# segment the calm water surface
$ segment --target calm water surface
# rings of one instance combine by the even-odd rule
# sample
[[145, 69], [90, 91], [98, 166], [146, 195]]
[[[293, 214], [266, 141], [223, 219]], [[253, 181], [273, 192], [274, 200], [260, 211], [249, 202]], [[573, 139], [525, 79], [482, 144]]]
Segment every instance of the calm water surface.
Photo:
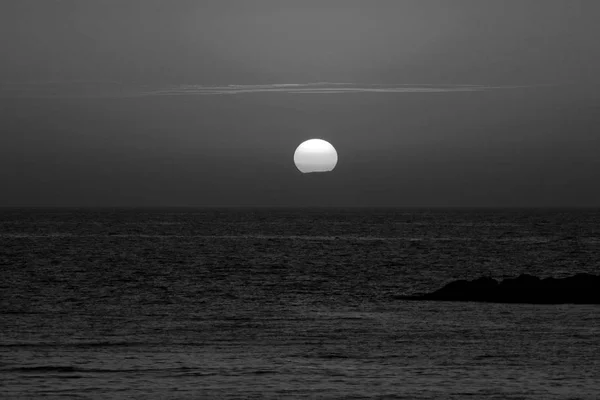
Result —
[[594, 399], [600, 396], [600, 307], [589, 305], [518, 305], [397, 301], [391, 296], [434, 290], [450, 280], [488, 275], [501, 278], [526, 272], [542, 276], [564, 276], [579, 272], [598, 273], [600, 262], [600, 210], [443, 210], [331, 209], [147, 210], [3, 209], [0, 218], [0, 397], [165, 398], [405, 398], [410, 399], [471, 398]]

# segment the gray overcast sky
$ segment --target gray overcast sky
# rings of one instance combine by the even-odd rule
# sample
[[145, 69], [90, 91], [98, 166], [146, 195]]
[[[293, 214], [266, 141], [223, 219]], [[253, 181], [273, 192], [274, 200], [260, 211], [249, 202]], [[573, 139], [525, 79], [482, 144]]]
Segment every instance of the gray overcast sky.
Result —
[[[4, 0], [0, 5], [0, 205], [198, 205], [577, 206], [600, 206], [600, 45], [600, 0], [428, 0], [302, 1]], [[437, 89], [430, 93], [399, 92], [319, 93], [172, 94], [186, 85], [221, 86], [344, 81], [367, 87], [403, 84]], [[300, 175], [291, 159], [298, 143], [313, 137], [328, 139], [339, 151], [339, 164], [332, 174]], [[470, 91], [446, 91], [447, 86], [468, 84], [501, 87]], [[167, 88], [171, 95], [156, 95]]]

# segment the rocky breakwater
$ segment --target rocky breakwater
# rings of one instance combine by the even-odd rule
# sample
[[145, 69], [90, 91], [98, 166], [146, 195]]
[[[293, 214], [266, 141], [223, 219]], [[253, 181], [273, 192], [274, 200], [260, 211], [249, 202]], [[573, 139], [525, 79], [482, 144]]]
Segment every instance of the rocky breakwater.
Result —
[[454, 301], [490, 302], [499, 303], [561, 304], [571, 303], [576, 304], [600, 304], [600, 276], [583, 273], [564, 278], [555, 278], [551, 277], [542, 279], [528, 274], [523, 274], [516, 278], [505, 279], [499, 282], [491, 277], [482, 277], [472, 281], [462, 280], [452, 281], [440, 289], [428, 294], [408, 296], [395, 296], [396, 299], [407, 300]]

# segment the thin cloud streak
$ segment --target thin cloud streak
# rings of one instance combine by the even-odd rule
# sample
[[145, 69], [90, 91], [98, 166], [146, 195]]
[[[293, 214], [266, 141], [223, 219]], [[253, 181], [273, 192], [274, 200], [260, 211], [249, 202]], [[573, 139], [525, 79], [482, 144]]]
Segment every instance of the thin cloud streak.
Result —
[[530, 88], [539, 86], [491, 86], [464, 84], [460, 85], [408, 84], [365, 84], [326, 82], [310, 83], [293, 83], [250, 85], [242, 85], [234, 84], [222, 86], [211, 86], [187, 84], [162, 87], [136, 86], [129, 86], [112, 82], [33, 82], [29, 83], [0, 83], [0, 97], [7, 98], [124, 98], [166, 96], [192, 96], [241, 95], [265, 93], [296, 94], [346, 94], [369, 93], [379, 94], [386, 93], [435, 93], [458, 92], [477, 92], [502, 89]]
[[487, 87], [475, 85], [447, 85], [443, 86], [425, 85], [394, 85], [372, 84], [332, 83], [309, 83], [307, 84], [282, 84], [260, 85], [238, 85], [218, 86], [184, 85], [145, 92], [141, 95], [152, 96], [210, 95], [237, 95], [242, 94], [265, 93], [308, 94], [338, 94], [361, 93], [407, 93], [473, 91], [485, 90]]

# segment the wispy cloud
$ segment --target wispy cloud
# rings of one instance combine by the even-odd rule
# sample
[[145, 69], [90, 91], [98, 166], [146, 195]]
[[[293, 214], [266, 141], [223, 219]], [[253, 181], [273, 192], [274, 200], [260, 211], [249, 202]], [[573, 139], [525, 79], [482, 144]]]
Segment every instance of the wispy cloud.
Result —
[[190, 84], [163, 86], [139, 86], [125, 85], [114, 82], [30, 82], [28, 83], [0, 83], [0, 96], [5, 98], [9, 97], [18, 98], [116, 98], [139, 97], [168, 96], [204, 96], [243, 95], [263, 93], [282, 94], [304, 94], [321, 95], [325, 94], [390, 93], [434, 93], [457, 92], [477, 92], [490, 90], [524, 88], [532, 86], [492, 86], [463, 84], [459, 85], [409, 84], [368, 84], [327, 82], [307, 83], [293, 83], [250, 85], [237, 85], [213, 86]]
[[339, 94], [362, 93], [404, 93], [427, 92], [443, 92], [472, 91], [485, 90], [484, 86], [468, 85], [403, 85], [336, 83], [309, 83], [305, 84], [281, 84], [259, 85], [239, 85], [217, 86], [187, 85], [183, 85], [150, 91], [143, 93], [143, 95], [161, 96], [168, 95], [234, 95], [258, 93], [315, 94]]

